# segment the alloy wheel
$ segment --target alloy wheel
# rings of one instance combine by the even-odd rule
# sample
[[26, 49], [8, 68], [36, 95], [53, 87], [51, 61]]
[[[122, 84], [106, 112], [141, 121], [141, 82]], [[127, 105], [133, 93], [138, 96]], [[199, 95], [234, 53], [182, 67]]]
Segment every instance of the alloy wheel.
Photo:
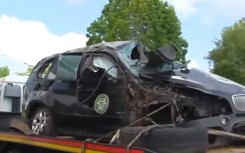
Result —
[[38, 111], [35, 115], [32, 121], [31, 130], [32, 128], [33, 133], [38, 135], [42, 133], [42, 131], [43, 133], [47, 125], [47, 121], [49, 116], [48, 110], [44, 109], [42, 109]]

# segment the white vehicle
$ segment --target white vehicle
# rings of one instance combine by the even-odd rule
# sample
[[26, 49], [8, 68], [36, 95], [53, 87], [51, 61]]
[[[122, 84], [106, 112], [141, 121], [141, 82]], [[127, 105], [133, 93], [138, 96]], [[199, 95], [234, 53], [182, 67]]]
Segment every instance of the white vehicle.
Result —
[[24, 91], [25, 85], [26, 79], [27, 81], [28, 76], [20, 75], [11, 75], [1, 78], [0, 79], [0, 112], [7, 112], [20, 113], [22, 110], [21, 105], [23, 101]]

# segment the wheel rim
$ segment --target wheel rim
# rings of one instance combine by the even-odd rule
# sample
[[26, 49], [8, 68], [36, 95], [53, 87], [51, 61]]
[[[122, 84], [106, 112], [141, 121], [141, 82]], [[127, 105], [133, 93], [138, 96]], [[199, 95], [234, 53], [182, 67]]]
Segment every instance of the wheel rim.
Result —
[[49, 116], [48, 111], [45, 109], [40, 110], [36, 115], [35, 115], [33, 119], [31, 128], [34, 134], [42, 134], [40, 133], [44, 132], [45, 129], [47, 125], [47, 121]]

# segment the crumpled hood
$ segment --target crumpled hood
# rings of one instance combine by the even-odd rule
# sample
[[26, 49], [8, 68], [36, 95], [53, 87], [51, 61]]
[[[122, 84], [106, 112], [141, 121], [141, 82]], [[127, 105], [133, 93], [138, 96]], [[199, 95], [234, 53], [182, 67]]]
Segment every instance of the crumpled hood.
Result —
[[189, 73], [184, 73], [179, 70], [175, 70], [175, 75], [172, 76], [170, 80], [180, 84], [204, 91], [204, 92], [220, 96], [231, 96], [235, 94], [245, 94], [245, 86], [242, 85], [230, 80], [220, 76], [214, 74], [209, 72], [204, 72], [200, 70], [194, 68], [190, 68], [192, 69], [189, 69]]

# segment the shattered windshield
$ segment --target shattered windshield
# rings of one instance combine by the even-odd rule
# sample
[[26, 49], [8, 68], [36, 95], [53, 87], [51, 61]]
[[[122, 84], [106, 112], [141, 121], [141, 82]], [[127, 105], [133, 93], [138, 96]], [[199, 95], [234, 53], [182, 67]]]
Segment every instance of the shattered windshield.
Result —
[[173, 61], [173, 64], [174, 70], [181, 69], [182, 66], [183, 68], [183, 64], [179, 61]]
[[[138, 45], [137, 41], [131, 41], [133, 42], [129, 43], [120, 49], [118, 50], [120, 51], [116, 52], [123, 63], [131, 72], [134, 76], [138, 77], [139, 75], [140, 70], [146, 66], [146, 64], [141, 62], [141, 58], [140, 57], [132, 59], [132, 54], [134, 54], [139, 51], [137, 51], [137, 45]], [[151, 68], [155, 69], [155, 72], [159, 73], [164, 72], [180, 69], [184, 65], [179, 61], [175, 61], [171, 62], [167, 62], [157, 65]]]
[[172, 71], [173, 70], [182, 69], [180, 68], [184, 65], [179, 61], [174, 61], [172, 62], [168, 62], [161, 64], [163, 65], [159, 67], [161, 67], [160, 72]]
[[137, 46], [138, 43], [135, 41], [132, 42], [128, 44], [130, 45], [128, 45], [119, 50], [117, 53], [120, 58], [125, 66], [130, 70], [132, 74], [138, 77], [139, 75], [139, 71], [143, 66], [144, 64], [140, 62], [140, 58], [136, 59], [132, 59], [133, 50], [134, 51], [138, 51], [136, 50], [135, 50]]

